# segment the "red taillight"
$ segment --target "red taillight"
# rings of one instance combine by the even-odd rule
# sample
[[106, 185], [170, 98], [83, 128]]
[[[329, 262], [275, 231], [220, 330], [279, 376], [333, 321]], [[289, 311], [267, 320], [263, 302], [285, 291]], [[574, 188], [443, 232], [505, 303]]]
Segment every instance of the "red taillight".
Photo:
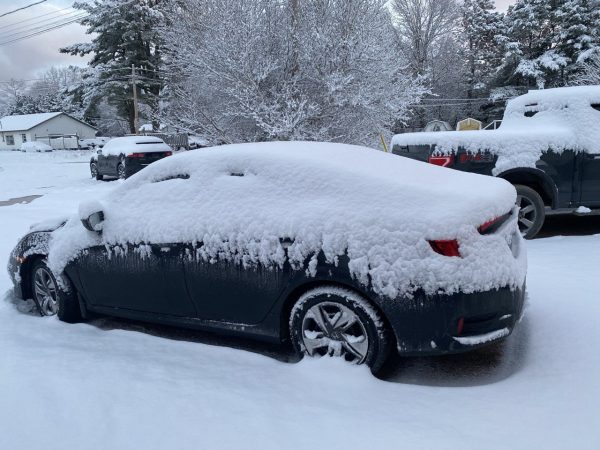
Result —
[[475, 154], [469, 153], [462, 153], [464, 154], [460, 154], [459, 160], [462, 164], [463, 163], [470, 161], [481, 161], [482, 159], [482, 154], [480, 153]]
[[133, 153], [129, 155], [127, 155], [131, 158], [142, 158], [146, 156], [145, 153]]
[[457, 240], [430, 240], [429, 243], [433, 250], [437, 253], [444, 256], [453, 257], [460, 257], [459, 245]]
[[448, 167], [454, 164], [454, 155], [450, 155], [448, 156], [429, 156], [428, 163], [444, 167]]
[[173, 155], [172, 154], [172, 152], [170, 151], [166, 151], [164, 155], [165, 157]]
[[488, 221], [483, 224], [479, 227], [478, 228], [479, 233], [484, 234], [494, 225], [500, 221], [503, 217], [499, 217]]
[[490, 220], [486, 222], [477, 228], [480, 234], [484, 235], [486, 234], [490, 234], [494, 232], [499, 229], [506, 220], [510, 217], [511, 213], [508, 213]]

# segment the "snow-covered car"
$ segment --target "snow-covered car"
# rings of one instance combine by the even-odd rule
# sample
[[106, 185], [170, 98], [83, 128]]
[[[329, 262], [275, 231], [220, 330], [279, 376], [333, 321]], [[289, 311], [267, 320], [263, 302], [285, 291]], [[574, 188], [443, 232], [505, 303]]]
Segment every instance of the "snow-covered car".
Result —
[[90, 172], [92, 177], [98, 180], [103, 180], [105, 176], [123, 179], [127, 178], [150, 164], [163, 158], [172, 155], [172, 149], [161, 138], [150, 136], [126, 136], [112, 139], [105, 143], [103, 147], [97, 150], [90, 160]]
[[26, 142], [21, 145], [20, 150], [22, 152], [36, 152], [41, 153], [50, 152], [54, 151], [52, 147], [44, 143], [36, 141], [31, 142]]
[[534, 237], [542, 227], [547, 209], [553, 213], [600, 214], [600, 86], [583, 86], [532, 91], [509, 101], [500, 128], [491, 130], [396, 134], [392, 140], [392, 150], [395, 154], [463, 171], [495, 176], [510, 181], [518, 191], [519, 225], [526, 239]]
[[298, 351], [313, 356], [329, 354], [378, 369], [393, 348], [402, 354], [436, 354], [465, 351], [507, 337], [520, 318], [525, 294], [526, 253], [517, 223], [514, 188], [504, 180], [450, 170], [366, 148], [347, 145], [300, 142], [227, 145], [200, 152], [185, 152], [157, 162], [125, 181], [105, 197], [81, 202], [78, 213], [67, 219], [37, 225], [18, 244], [10, 256], [9, 269], [17, 298], [33, 298], [43, 315], [57, 314], [62, 321], [77, 322], [95, 313], [202, 329], [212, 329], [278, 342], [290, 340]]
[[112, 137], [97, 137], [95, 138], [79, 139], [78, 144], [81, 149], [86, 149], [93, 150], [102, 148]]

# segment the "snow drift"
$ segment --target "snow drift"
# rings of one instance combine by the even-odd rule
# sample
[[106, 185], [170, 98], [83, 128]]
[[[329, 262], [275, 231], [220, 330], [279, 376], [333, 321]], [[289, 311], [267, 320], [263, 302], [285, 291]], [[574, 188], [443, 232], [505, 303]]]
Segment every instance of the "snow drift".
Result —
[[582, 86], [533, 91], [509, 101], [504, 116], [501, 127], [495, 130], [437, 132], [400, 134], [393, 137], [391, 145], [435, 145], [435, 151], [445, 155], [455, 152], [461, 147], [468, 152], [488, 151], [499, 156], [493, 174], [498, 174], [515, 167], [534, 167], [544, 151], [561, 152], [568, 149], [580, 152], [600, 153], [600, 109], [594, 109], [593, 104], [600, 108], [600, 86]]
[[[339, 255], [348, 254], [352, 274], [365, 284], [371, 282], [376, 292], [392, 297], [410, 293], [419, 286], [429, 293], [486, 290], [505, 286], [522, 287], [526, 264], [524, 250], [514, 257], [506, 241], [514, 235], [520, 240], [515, 219], [496, 233], [484, 236], [477, 232], [478, 226], [511, 210], [516, 196], [514, 188], [504, 180], [449, 170], [370, 149], [348, 145], [299, 142], [224, 145], [201, 152], [185, 153], [158, 161], [131, 177], [100, 201], [105, 218], [102, 235], [84, 230], [78, 215], [74, 215], [65, 226], [54, 232], [50, 244], [49, 263], [53, 270], [60, 271], [85, 248], [95, 245], [194, 242], [198, 256], [212, 262], [221, 258], [233, 260], [248, 267], [260, 263], [268, 266], [284, 264], [286, 255], [279, 238], [288, 238], [293, 242], [287, 249], [287, 258], [295, 268], [312, 273], [316, 263], [315, 254], [322, 251], [328, 260], [336, 262]], [[427, 241], [433, 239], [458, 239], [462, 258], [441, 256], [433, 251]], [[91, 212], [89, 202], [82, 206], [82, 211]]]

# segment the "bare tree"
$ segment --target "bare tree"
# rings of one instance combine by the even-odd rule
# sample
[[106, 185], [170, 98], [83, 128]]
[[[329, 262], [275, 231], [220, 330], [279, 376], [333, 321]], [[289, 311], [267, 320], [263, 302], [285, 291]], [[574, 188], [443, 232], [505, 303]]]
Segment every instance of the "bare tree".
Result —
[[447, 36], [459, 25], [459, 11], [455, 0], [392, 0], [390, 5], [395, 21], [399, 44], [409, 61], [412, 72], [416, 75], [423, 75], [427, 73], [433, 48], [438, 41]]

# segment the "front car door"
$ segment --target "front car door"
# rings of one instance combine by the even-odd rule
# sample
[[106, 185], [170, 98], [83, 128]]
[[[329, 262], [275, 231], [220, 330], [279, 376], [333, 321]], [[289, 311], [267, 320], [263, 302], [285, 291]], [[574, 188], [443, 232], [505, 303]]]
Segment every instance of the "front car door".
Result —
[[600, 206], [600, 154], [581, 153], [580, 156], [581, 160], [580, 171], [580, 184], [581, 194], [579, 204], [585, 206], [596, 207]]
[[143, 244], [139, 245], [126, 245], [96, 246], [89, 249], [75, 260], [73, 266], [77, 268], [86, 302], [94, 309], [130, 311], [191, 318], [196, 316], [195, 308], [187, 295], [181, 257], [181, 246], [165, 244], [150, 245]]

